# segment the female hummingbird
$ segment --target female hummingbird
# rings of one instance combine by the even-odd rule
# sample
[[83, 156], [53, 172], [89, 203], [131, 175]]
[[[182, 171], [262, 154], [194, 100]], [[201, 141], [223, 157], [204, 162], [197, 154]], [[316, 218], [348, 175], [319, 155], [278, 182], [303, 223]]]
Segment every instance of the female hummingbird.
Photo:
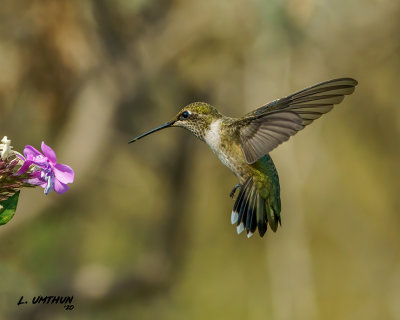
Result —
[[182, 127], [188, 130], [201, 140], [207, 143], [212, 150], [222, 162], [226, 166], [238, 177], [239, 183], [232, 190], [230, 196], [234, 197], [236, 189], [239, 189], [231, 215], [231, 223], [237, 225], [238, 235], [245, 229], [248, 237], [252, 236], [257, 228], [261, 237], [266, 233], [268, 224], [274, 232], [281, 223], [281, 216], [280, 185], [277, 171], [271, 158], [268, 153], [319, 117], [332, 109], [334, 104], [338, 104], [343, 100], [344, 96], [353, 93], [358, 81], [350, 78], [339, 78], [317, 84], [283, 98], [275, 100], [239, 118], [232, 118], [220, 114], [216, 108], [207, 103], [197, 102], [187, 105], [170, 121], [131, 140], [130, 143], [152, 133], [168, 127]]

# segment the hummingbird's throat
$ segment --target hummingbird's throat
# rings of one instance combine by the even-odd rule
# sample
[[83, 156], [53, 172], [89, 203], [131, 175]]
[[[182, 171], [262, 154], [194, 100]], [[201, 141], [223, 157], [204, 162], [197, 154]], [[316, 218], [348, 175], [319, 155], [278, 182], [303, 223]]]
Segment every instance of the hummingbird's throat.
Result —
[[219, 150], [221, 139], [221, 127], [222, 119], [218, 119], [211, 122], [209, 129], [205, 132], [204, 139], [204, 141], [208, 144], [213, 151], [216, 152]]
[[237, 149], [235, 144], [233, 141], [226, 143], [228, 142], [224, 140], [228, 138], [224, 133], [223, 122], [222, 118], [212, 121], [209, 128], [206, 132], [204, 138], [205, 141], [220, 160], [223, 164], [229, 168], [234, 174], [238, 175], [238, 167], [241, 167], [245, 162], [243, 155], [241, 151]]
[[177, 125], [184, 128], [191, 132], [194, 135], [201, 140], [204, 141], [205, 129], [200, 125], [202, 124], [194, 121], [190, 121], [192, 122], [186, 121], [188, 122], [184, 122], [184, 125]]

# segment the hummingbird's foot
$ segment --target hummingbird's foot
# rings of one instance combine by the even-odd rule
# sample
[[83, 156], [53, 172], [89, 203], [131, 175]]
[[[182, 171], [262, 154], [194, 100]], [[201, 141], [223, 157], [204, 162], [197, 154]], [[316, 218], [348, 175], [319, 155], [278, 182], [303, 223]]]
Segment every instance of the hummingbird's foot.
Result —
[[236, 184], [233, 188], [231, 192], [230, 193], [230, 197], [233, 198], [234, 198], [236, 190], [239, 188], [243, 187], [242, 186], [241, 184]]

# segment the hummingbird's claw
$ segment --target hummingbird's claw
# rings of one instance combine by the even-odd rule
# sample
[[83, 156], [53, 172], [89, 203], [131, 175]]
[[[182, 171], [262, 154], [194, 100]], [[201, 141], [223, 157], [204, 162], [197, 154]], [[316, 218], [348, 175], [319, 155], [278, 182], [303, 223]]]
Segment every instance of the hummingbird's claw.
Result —
[[242, 187], [242, 185], [240, 184], [236, 184], [233, 188], [231, 192], [230, 193], [230, 197], [233, 198], [234, 198], [235, 193], [237, 189]]

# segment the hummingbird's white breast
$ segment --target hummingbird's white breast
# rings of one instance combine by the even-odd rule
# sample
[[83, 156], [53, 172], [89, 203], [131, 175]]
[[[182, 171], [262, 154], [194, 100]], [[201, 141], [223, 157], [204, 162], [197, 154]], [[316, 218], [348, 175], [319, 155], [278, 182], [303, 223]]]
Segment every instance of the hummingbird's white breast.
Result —
[[205, 132], [204, 139], [205, 141], [220, 160], [223, 164], [236, 174], [237, 174], [237, 166], [238, 164], [234, 154], [225, 144], [221, 144], [221, 129], [222, 119], [217, 119], [212, 122], [208, 131]]
[[217, 151], [219, 151], [221, 139], [221, 135], [220, 131], [221, 127], [222, 119], [217, 119], [219, 120], [214, 120], [210, 125], [210, 129], [206, 132], [204, 138], [205, 142], [209, 145], [213, 152], [217, 154]]

